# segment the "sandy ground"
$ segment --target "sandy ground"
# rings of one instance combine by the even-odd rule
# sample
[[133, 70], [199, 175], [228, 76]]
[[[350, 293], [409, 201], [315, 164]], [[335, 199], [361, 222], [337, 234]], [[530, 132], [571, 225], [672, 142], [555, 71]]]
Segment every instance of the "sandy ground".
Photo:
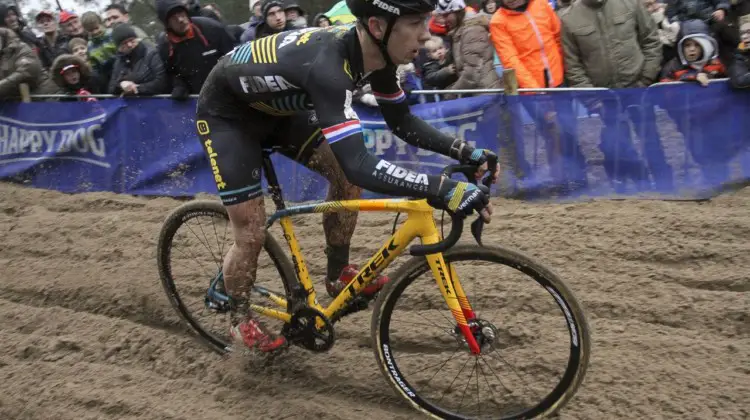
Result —
[[[116, 419], [383, 418], [414, 418], [415, 412], [393, 393], [376, 367], [370, 346], [368, 310], [337, 324], [338, 340], [330, 353], [315, 355], [294, 348], [270, 366], [222, 358], [188, 335], [161, 290], [155, 262], [156, 245], [162, 221], [180, 202], [165, 198], [151, 199], [102, 193], [68, 195], [0, 183], [0, 264], [0, 279], [0, 419]], [[750, 189], [702, 204], [649, 201], [602, 201], [573, 204], [529, 204], [497, 200], [495, 221], [487, 229], [484, 240], [517, 248], [552, 266], [570, 285], [587, 311], [592, 331], [592, 358], [586, 381], [560, 416], [566, 419], [750, 419]], [[390, 231], [391, 215], [362, 215], [354, 239], [353, 257], [360, 262]], [[307, 257], [313, 275], [324, 273], [319, 216], [310, 216], [309, 222], [296, 226], [303, 250], [318, 249]]]

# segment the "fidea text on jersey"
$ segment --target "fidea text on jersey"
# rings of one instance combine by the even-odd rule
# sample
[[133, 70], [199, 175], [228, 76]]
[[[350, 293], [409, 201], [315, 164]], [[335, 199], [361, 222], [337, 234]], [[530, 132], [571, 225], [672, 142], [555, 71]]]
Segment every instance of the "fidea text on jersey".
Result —
[[376, 166], [373, 174], [376, 178], [389, 184], [407, 188], [417, 191], [421, 191], [426, 192], [429, 185], [427, 174], [417, 173], [401, 167], [381, 159]]
[[292, 84], [283, 77], [278, 75], [268, 75], [266, 76], [240, 76], [239, 80], [242, 88], [245, 93], [258, 93], [279, 92], [294, 89], [299, 89], [299, 87]]

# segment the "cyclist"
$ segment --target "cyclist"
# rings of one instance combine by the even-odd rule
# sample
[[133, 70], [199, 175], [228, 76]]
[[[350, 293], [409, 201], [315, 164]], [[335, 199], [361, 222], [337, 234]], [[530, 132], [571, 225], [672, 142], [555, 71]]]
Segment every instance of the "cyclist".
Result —
[[[362, 188], [387, 195], [426, 198], [433, 204], [463, 217], [477, 210], [487, 222], [492, 212], [486, 188], [438, 176], [414, 172], [373, 156], [366, 149], [358, 116], [352, 108], [352, 92], [366, 83], [370, 84], [386, 122], [396, 135], [408, 143], [481, 167], [478, 177], [486, 170], [486, 158], [493, 152], [474, 148], [462, 140], [449, 137], [411, 114], [395, 74], [397, 65], [411, 62], [429, 36], [427, 19], [436, 6], [436, 0], [346, 0], [357, 22], [349, 27], [309, 28], [271, 35], [237, 47], [221, 59], [211, 72], [201, 90], [196, 111], [196, 124], [201, 143], [209, 159], [220, 197], [227, 209], [234, 234], [234, 243], [227, 254], [223, 266], [225, 286], [230, 297], [231, 317], [230, 335], [233, 339], [266, 352], [275, 350], [285, 343], [284, 337], [275, 337], [249, 312], [247, 299], [255, 277], [257, 259], [264, 242], [265, 213], [261, 185], [262, 148], [273, 148], [323, 175], [330, 183], [327, 200], [358, 199]], [[328, 283], [336, 283], [342, 268], [348, 264], [349, 244], [356, 222], [356, 212], [324, 213], [323, 221], [328, 259]], [[388, 280], [378, 279], [376, 284], [381, 288]]]

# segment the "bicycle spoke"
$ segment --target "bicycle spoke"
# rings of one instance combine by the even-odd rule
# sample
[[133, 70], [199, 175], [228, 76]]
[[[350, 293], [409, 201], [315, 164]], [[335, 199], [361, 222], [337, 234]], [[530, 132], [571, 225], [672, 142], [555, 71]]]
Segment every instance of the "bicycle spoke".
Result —
[[477, 359], [478, 358], [474, 357], [474, 362], [475, 360], [474, 366], [467, 381], [466, 386], [463, 393], [462, 394], [461, 400], [459, 402], [459, 409], [461, 408], [470, 382], [477, 365]]
[[[470, 359], [467, 358], [467, 360], [464, 364], [461, 369], [451, 382], [448, 387], [449, 390], [452, 385], [453, 385], [465, 368], [468, 363]], [[442, 399], [445, 397], [446, 391], [444, 391], [439, 401], [437, 402], [442, 402]]]
[[[205, 246], [211, 253], [212, 258], [213, 258], [215, 263], [217, 263], [217, 269], [218, 267], [218, 263], [214, 254], [213, 253], [212, 249], [207, 244], [207, 238], [205, 244], [190, 226], [189, 221], [185, 221], [185, 225], [193, 234], [199, 242]], [[205, 233], [204, 236], [205, 238]]]
[[[518, 372], [506, 359], [502, 357], [498, 351], [493, 347], [491, 352], [488, 354], [491, 356], [496, 353], [498, 359], [503, 363], [506, 364], [521, 381], [526, 389], [531, 389], [528, 384], [522, 377], [522, 376], [518, 374]], [[535, 393], [535, 397], [539, 397], [539, 395]]]

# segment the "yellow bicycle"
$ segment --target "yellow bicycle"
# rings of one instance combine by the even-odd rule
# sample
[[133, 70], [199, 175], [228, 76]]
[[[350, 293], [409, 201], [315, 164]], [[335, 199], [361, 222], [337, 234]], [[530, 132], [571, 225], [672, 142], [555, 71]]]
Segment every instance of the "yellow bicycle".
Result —
[[[259, 264], [254, 290], [260, 302], [251, 304], [251, 309], [269, 319], [277, 319], [288, 342], [314, 352], [328, 351], [335, 343], [334, 324], [344, 316], [367, 308], [370, 302], [359, 293], [419, 237], [423, 244], [410, 247], [412, 259], [401, 265], [377, 297], [372, 314], [371, 331], [377, 364], [393, 389], [417, 409], [433, 417], [447, 419], [486, 418], [515, 419], [553, 415], [571, 399], [585, 377], [590, 351], [589, 330], [583, 312], [570, 290], [556, 274], [528, 256], [503, 247], [481, 245], [482, 219], [473, 222], [471, 230], [479, 245], [455, 245], [463, 232], [463, 219], [452, 217], [451, 232], [443, 239], [433, 217], [433, 208], [423, 199], [380, 199], [328, 202], [286, 208], [270, 157], [272, 150], [265, 150], [263, 170], [277, 211], [268, 220], [267, 229], [278, 220], [292, 256], [292, 264], [270, 233], [266, 235], [264, 249], [271, 261]], [[369, 260], [351, 282], [326, 306], [321, 305], [294, 231], [291, 216], [334, 211], [385, 212], [405, 213], [407, 218]], [[231, 352], [230, 339], [223, 334], [226, 324], [213, 332], [201, 317], [227, 313], [229, 307], [221, 273], [222, 250], [208, 258], [216, 267], [199, 276], [194, 268], [182, 277], [174, 275], [174, 263], [189, 258], [175, 243], [182, 239], [205, 245], [209, 236], [201, 226], [202, 239], [193, 223], [196, 219], [229, 220], [223, 206], [218, 201], [201, 200], [184, 204], [169, 214], [160, 234], [157, 257], [161, 281], [173, 307], [201, 339], [217, 352]], [[463, 173], [472, 181], [476, 167], [455, 165], [444, 168], [443, 174]], [[486, 315], [492, 310], [506, 310], [507, 314], [494, 319]], [[535, 392], [530, 399], [520, 395], [524, 389]], [[530, 303], [534, 293], [544, 299], [540, 303]], [[476, 279], [478, 286], [470, 290], [465, 284]], [[461, 263], [468, 263], [467, 270], [459, 270]], [[550, 329], [551, 324], [560, 328], [556, 333]], [[543, 367], [540, 362], [550, 362], [552, 367]], [[528, 374], [531, 378], [524, 381], [520, 374]], [[491, 175], [497, 162], [490, 162]], [[400, 318], [408, 326], [398, 327]], [[548, 373], [557, 379], [543, 379]], [[188, 230], [180, 235], [180, 229], [187, 226]], [[547, 337], [552, 343], [541, 343]]]

